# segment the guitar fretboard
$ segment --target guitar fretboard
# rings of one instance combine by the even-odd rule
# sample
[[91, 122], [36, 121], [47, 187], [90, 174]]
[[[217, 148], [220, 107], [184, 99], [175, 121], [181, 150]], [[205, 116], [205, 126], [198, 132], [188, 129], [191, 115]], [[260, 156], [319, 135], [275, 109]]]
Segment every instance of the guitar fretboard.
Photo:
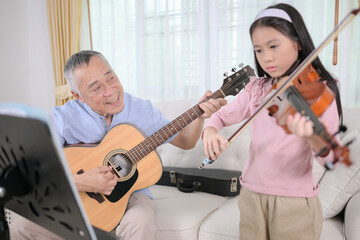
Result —
[[[135, 163], [139, 161], [153, 151], [159, 146], [164, 143], [169, 139], [188, 125], [204, 113], [202, 109], [199, 106], [199, 104], [197, 104], [181, 115], [162, 128], [152, 135], [144, 140], [136, 146], [127, 152], [127, 155], [131, 161], [131, 162]], [[213, 93], [212, 98], [216, 99], [224, 96], [220, 89]], [[208, 99], [202, 100], [207, 101]]]

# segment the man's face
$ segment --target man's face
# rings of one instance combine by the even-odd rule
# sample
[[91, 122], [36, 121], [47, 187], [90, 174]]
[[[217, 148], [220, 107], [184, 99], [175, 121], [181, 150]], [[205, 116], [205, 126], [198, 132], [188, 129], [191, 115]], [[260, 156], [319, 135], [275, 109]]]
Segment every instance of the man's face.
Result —
[[124, 107], [124, 89], [110, 65], [100, 58], [92, 56], [88, 65], [84, 64], [80, 67], [76, 68], [73, 72], [74, 77], [77, 82], [79, 93], [73, 92], [73, 95], [79, 100], [87, 104], [91, 109], [100, 114], [106, 116], [121, 112]]

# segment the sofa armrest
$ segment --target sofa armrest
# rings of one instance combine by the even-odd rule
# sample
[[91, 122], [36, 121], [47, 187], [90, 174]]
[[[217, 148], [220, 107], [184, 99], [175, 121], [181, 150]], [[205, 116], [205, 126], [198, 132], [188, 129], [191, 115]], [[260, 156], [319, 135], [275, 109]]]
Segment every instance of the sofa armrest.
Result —
[[352, 196], [346, 206], [344, 220], [344, 224], [346, 239], [349, 240], [358, 240], [360, 236], [360, 227], [359, 229], [360, 223], [360, 191], [357, 192], [357, 193]]

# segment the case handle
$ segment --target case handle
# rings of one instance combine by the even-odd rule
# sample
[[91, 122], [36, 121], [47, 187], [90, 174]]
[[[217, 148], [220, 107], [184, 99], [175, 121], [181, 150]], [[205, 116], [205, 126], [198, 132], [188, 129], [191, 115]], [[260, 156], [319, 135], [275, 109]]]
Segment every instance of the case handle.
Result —
[[201, 185], [201, 183], [199, 182], [193, 182], [193, 186], [189, 188], [187, 188], [182, 185], [184, 182], [184, 180], [179, 178], [177, 181], [176, 185], [179, 190], [183, 192], [190, 193], [198, 190]]

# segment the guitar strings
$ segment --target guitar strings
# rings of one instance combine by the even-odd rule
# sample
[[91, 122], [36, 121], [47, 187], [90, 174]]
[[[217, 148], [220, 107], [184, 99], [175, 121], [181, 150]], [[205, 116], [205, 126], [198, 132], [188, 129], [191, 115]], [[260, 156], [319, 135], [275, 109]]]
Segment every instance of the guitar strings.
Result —
[[[213, 93], [212, 97], [207, 98], [201, 101], [197, 104], [171, 122], [166, 126], [162, 128], [152, 135], [151, 137], [147, 138], [126, 153], [126, 160], [130, 160], [134, 164], [135, 164], [146, 156], [156, 148], [162, 144], [193, 121], [203, 114], [203, 112], [199, 106], [200, 103], [207, 101], [212, 98], [216, 97], [217, 98], [221, 96], [230, 89], [233, 84], [233, 82], [246, 75], [248, 65], [240, 70], [229, 77], [227, 77], [228, 81], [224, 83], [224, 84], [220, 89]], [[243, 88], [248, 83], [243, 83]], [[221, 89], [225, 91], [221, 92]], [[248, 79], [249, 82], [249, 76]]]

